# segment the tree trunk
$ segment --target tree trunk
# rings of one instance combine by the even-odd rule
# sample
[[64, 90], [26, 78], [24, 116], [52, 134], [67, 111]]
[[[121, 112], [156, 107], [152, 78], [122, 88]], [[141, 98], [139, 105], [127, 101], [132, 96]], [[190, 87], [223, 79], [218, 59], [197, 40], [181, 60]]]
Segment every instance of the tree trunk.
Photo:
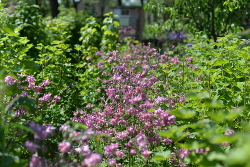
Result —
[[122, 0], [118, 0], [117, 3], [118, 1], [117, 5], [119, 6], [122, 6]]
[[77, 11], [77, 5], [78, 3], [74, 1], [76, 0], [73, 0], [73, 5], [76, 11]]
[[141, 4], [141, 6], [144, 6], [144, 0], [140, 0]]
[[51, 13], [53, 18], [54, 18], [59, 14], [59, 10], [58, 9], [59, 5], [57, 0], [50, 0]]
[[216, 0], [212, 0], [211, 10], [212, 14], [211, 12], [212, 16], [211, 27], [211, 35], [213, 38], [215, 43], [217, 41], [217, 37], [215, 27], [215, 2], [214, 1]]

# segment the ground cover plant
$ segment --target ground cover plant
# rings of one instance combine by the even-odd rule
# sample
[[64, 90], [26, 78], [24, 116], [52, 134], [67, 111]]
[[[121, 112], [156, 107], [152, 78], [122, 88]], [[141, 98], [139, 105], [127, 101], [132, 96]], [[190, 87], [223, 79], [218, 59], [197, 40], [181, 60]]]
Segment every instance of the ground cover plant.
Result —
[[[0, 166], [27, 166], [31, 167], [64, 166], [111, 166], [124, 167], [143, 166], [147, 167], [176, 166], [250, 166], [249, 159], [249, 125], [249, 56], [250, 48], [248, 40], [240, 39], [232, 34], [224, 37], [219, 37], [214, 41], [199, 33], [182, 41], [173, 42], [174, 47], [169, 48], [163, 53], [147, 45], [141, 45], [131, 40], [121, 41], [124, 36], [119, 36], [119, 23], [112, 20], [112, 13], [106, 14], [106, 18], [102, 22], [93, 16], [87, 17], [82, 28], [72, 27], [63, 14], [52, 20], [47, 22], [46, 30], [41, 28], [45, 25], [39, 15], [33, 16], [38, 18], [41, 30], [48, 34], [53, 34], [44, 42], [34, 41], [21, 35], [21, 21], [17, 24], [9, 21], [10, 16], [1, 11], [0, 42], [0, 103]], [[70, 32], [73, 28], [79, 30], [72, 39]], [[65, 23], [57, 27], [55, 23], [60, 20]], [[21, 11], [28, 6], [20, 6], [17, 11]], [[35, 11], [37, 7], [31, 6], [30, 10]], [[37, 55], [29, 54], [34, 49]], [[78, 42], [72, 42], [78, 37]], [[66, 27], [71, 27], [69, 32]], [[173, 30], [172, 35], [177, 35]]]

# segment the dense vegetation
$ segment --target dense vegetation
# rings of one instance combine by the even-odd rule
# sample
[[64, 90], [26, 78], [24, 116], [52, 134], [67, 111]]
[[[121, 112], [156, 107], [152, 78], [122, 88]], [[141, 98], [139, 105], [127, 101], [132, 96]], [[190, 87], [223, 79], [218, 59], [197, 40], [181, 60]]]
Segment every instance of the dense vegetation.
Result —
[[[162, 48], [154, 48], [150, 45], [144, 45], [125, 36], [133, 31], [125, 29], [119, 31], [119, 22], [113, 20], [113, 13], [106, 13], [104, 19], [97, 18], [86, 12], [77, 12], [73, 9], [62, 8], [58, 16], [53, 19], [48, 17], [44, 18], [36, 5], [25, 4], [21, 2], [11, 14], [6, 13], [6, 9], [0, 4], [0, 143], [0, 166], [7, 166], [11, 167], [22, 166], [36, 167], [103, 166], [129, 167], [138, 166], [152, 167], [171, 166], [202, 166], [231, 167], [250, 166], [249, 115], [250, 102], [249, 89], [250, 77], [249, 73], [250, 47], [248, 40], [240, 38], [232, 33], [238, 32], [240, 25], [235, 22], [235, 18], [223, 21], [215, 28], [212, 23], [205, 26], [199, 19], [200, 29], [191, 24], [185, 24], [189, 8], [184, 8], [181, 0], [170, 8], [159, 9], [165, 4], [156, 6], [156, 1], [151, 1], [144, 7], [152, 11], [156, 10], [167, 13], [172, 18], [165, 22], [148, 25], [144, 33], [154, 32], [153, 37], [164, 36], [166, 40]], [[236, 12], [240, 9], [245, 9], [245, 0], [241, 3], [225, 1], [223, 5], [227, 12]], [[221, 13], [217, 10], [223, 7], [219, 4], [217, 8], [213, 8], [217, 19]], [[202, 10], [193, 10], [198, 17]], [[204, 16], [205, 20], [209, 22], [209, 14]], [[176, 11], [181, 5], [184, 12]], [[207, 8], [208, 2], [203, 7]], [[234, 23], [234, 27], [229, 26]]]

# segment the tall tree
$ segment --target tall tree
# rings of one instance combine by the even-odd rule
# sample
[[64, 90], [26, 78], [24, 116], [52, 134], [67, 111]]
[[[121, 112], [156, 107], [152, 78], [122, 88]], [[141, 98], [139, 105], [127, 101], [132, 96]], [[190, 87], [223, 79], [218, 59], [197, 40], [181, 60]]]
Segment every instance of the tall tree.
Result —
[[165, 0], [150, 0], [149, 4], [147, 4], [147, 9], [152, 9], [157, 12], [170, 13], [170, 18], [165, 25], [170, 25], [170, 22], [173, 22], [173, 20], [178, 21], [178, 23], [183, 23], [183, 25], [187, 25], [188, 28], [194, 32], [198, 31], [202, 32], [215, 41], [216, 41], [218, 36], [223, 36], [230, 32], [235, 32], [239, 30], [242, 25], [242, 20], [250, 10], [249, 5], [249, 0], [199, 0], [174, 0], [174, 4], [170, 7], [166, 7]]
[[55, 18], [59, 13], [59, 8], [58, 10], [59, 4], [57, 0], [50, 0], [51, 12], [53, 18]]
[[118, 6], [122, 6], [122, 0], [117, 0], [117, 4]]

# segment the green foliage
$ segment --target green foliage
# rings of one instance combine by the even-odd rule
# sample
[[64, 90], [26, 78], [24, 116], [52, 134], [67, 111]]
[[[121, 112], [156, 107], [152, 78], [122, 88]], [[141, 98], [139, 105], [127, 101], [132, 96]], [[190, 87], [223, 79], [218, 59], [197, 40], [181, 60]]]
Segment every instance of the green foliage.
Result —
[[[249, 148], [243, 146], [249, 142], [245, 140], [249, 137], [247, 131], [249, 117], [249, 91], [248, 87], [249, 79], [249, 45], [247, 41], [239, 39], [233, 36], [229, 35], [223, 38], [220, 38], [215, 42], [205, 40], [200, 35], [198, 40], [193, 40], [193, 46], [186, 48], [185, 58], [190, 56], [194, 57], [192, 64], [196, 65], [198, 69], [190, 71], [179, 64], [179, 69], [184, 69], [179, 77], [185, 81], [182, 83], [175, 82], [174, 80], [178, 81], [178, 77], [170, 74], [177, 70], [178, 72], [178, 67], [174, 68], [172, 67], [167, 70], [163, 69], [165, 74], [175, 79], [171, 81], [171, 90], [179, 91], [185, 92], [185, 99], [188, 103], [176, 106], [177, 107], [170, 112], [176, 116], [178, 125], [173, 126], [166, 131], [158, 132], [161, 137], [167, 137], [172, 139], [176, 148], [181, 149], [188, 149], [189, 153], [181, 162], [196, 166], [248, 166], [249, 162], [247, 161]], [[160, 153], [155, 154], [152, 160], [164, 161], [166, 158]], [[232, 135], [225, 135], [228, 129], [233, 129], [236, 133]], [[198, 149], [203, 149], [203, 153], [197, 153]], [[162, 67], [167, 68], [168, 65], [161, 64]], [[167, 146], [166, 151], [172, 151]], [[180, 151], [179, 156], [182, 156]], [[178, 90], [177, 87], [182, 88]], [[192, 80], [196, 78], [194, 82]]]
[[[17, 5], [15, 9], [15, 12], [10, 15], [9, 19], [10, 23], [16, 25], [14, 26], [20, 30], [20, 36], [23, 37], [27, 37], [28, 40], [35, 46], [39, 43], [45, 43], [47, 42], [46, 37], [46, 35], [44, 31], [45, 25], [43, 22], [41, 13], [39, 11], [39, 7], [30, 2], [25, 3], [25, 2], [20, 1]], [[28, 52], [28, 56], [36, 58], [38, 54], [38, 52], [33, 46]]]
[[250, 39], [250, 29], [247, 29], [243, 31], [239, 33], [238, 32], [239, 37], [243, 39]]
[[119, 26], [119, 22], [115, 21], [113, 21], [113, 12], [105, 14], [106, 18], [104, 19], [102, 24], [99, 24], [97, 19], [93, 17], [91, 17], [86, 20], [87, 24], [83, 27], [81, 29], [81, 36], [79, 40], [82, 42], [83, 48], [82, 48], [84, 53], [89, 53], [93, 55], [94, 54], [99, 50], [102, 49], [105, 51], [109, 51], [117, 49], [116, 48], [118, 43], [117, 42], [119, 35], [118, 36]]
[[148, 10], [152, 9], [158, 13], [163, 13], [170, 14], [170, 18], [165, 23], [161, 23], [159, 28], [171, 28], [176, 29], [176, 25], [180, 23], [186, 26], [187, 29], [191, 32], [202, 32], [208, 36], [211, 39], [217, 40], [217, 37], [226, 35], [230, 32], [235, 32], [239, 31], [242, 26], [247, 26], [243, 24], [248, 10], [248, 1], [228, 1], [214, 0], [202, 1], [192, 0], [184, 1], [180, 0], [174, 1], [173, 6], [166, 6], [164, 1], [156, 1], [152, 0], [144, 8]]

